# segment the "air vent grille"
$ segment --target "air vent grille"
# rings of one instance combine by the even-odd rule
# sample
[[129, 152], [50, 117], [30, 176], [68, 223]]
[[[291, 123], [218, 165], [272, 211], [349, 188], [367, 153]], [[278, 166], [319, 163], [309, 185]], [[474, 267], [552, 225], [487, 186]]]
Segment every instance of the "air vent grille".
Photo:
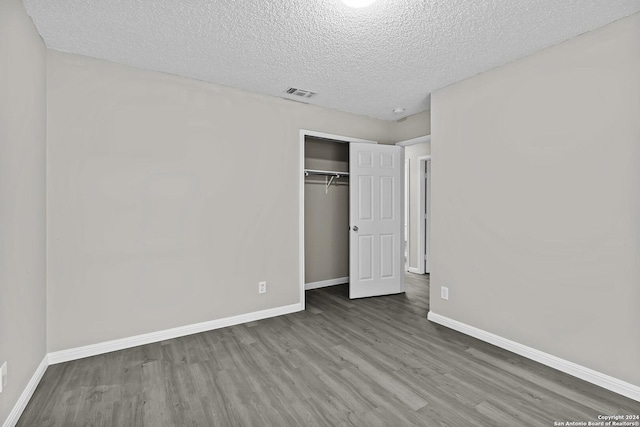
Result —
[[309, 98], [315, 95], [316, 95], [316, 93], [308, 90], [300, 89], [292, 87], [288, 89], [287, 88], [286, 93], [306, 98]]

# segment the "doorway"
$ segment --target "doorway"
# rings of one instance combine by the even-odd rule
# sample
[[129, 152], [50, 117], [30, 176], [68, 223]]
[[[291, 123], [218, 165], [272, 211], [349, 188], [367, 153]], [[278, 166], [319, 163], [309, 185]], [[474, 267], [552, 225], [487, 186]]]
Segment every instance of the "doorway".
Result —
[[395, 143], [405, 148], [405, 183], [407, 189], [405, 193], [405, 202], [406, 212], [405, 219], [407, 258], [405, 270], [415, 274], [424, 274], [430, 272], [430, 204], [431, 160], [430, 149], [431, 135], [426, 135]]

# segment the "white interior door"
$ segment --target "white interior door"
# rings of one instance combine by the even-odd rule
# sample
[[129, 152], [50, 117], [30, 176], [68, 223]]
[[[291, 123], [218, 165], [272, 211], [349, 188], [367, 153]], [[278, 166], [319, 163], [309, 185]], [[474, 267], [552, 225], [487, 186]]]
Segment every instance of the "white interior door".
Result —
[[404, 151], [403, 147], [397, 146], [350, 143], [350, 272], [350, 299], [399, 293], [404, 292], [403, 255], [402, 251], [403, 203], [403, 173]]

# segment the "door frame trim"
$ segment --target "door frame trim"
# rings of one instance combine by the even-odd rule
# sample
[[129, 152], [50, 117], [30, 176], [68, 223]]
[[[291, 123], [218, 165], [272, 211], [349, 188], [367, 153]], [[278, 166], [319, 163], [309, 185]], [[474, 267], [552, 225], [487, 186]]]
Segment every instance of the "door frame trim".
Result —
[[377, 144], [377, 141], [364, 139], [348, 136], [334, 134], [304, 129], [300, 129], [299, 134], [299, 163], [298, 172], [299, 202], [299, 225], [298, 229], [299, 237], [299, 278], [300, 306], [303, 311], [306, 307], [305, 296], [305, 229], [304, 225], [305, 221], [304, 206], [304, 174], [305, 152], [305, 136], [315, 137], [329, 139], [346, 143], [356, 142], [363, 143]]
[[[417, 268], [418, 274], [430, 273], [430, 258], [428, 250], [430, 247], [430, 230], [424, 230], [423, 214], [427, 211], [427, 216], [431, 218], [430, 194], [431, 196], [431, 179], [428, 180], [429, 184], [429, 188], [425, 188], [425, 177], [431, 178], [431, 168], [427, 172], [427, 163], [431, 166], [431, 155], [426, 155], [417, 157], [419, 167], [418, 182], [418, 193], [419, 197], [417, 222], [418, 244], [418, 264]], [[426, 197], [426, 189], [430, 197]], [[425, 238], [425, 234], [429, 236], [429, 238]]]
[[411, 159], [407, 158], [405, 153], [404, 160], [404, 183], [403, 198], [404, 196], [403, 205], [404, 209], [403, 216], [403, 248], [406, 252], [406, 262], [403, 266], [403, 271], [410, 271], [410, 232], [410, 190], [411, 186], [410, 181]]

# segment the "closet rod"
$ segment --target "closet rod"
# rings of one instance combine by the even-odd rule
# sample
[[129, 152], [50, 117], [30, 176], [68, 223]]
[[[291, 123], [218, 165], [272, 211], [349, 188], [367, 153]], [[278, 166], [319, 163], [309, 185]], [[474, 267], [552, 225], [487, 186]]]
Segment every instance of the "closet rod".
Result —
[[342, 177], [348, 177], [350, 173], [346, 172], [331, 171], [323, 170], [305, 169], [304, 172], [305, 176], [314, 175], [325, 175], [325, 193], [328, 194], [328, 190], [331, 185], [335, 179], [339, 179]]
[[305, 169], [304, 172], [306, 176], [311, 175], [323, 175], [336, 177], [349, 176], [349, 172], [343, 172], [333, 171], [323, 170]]

